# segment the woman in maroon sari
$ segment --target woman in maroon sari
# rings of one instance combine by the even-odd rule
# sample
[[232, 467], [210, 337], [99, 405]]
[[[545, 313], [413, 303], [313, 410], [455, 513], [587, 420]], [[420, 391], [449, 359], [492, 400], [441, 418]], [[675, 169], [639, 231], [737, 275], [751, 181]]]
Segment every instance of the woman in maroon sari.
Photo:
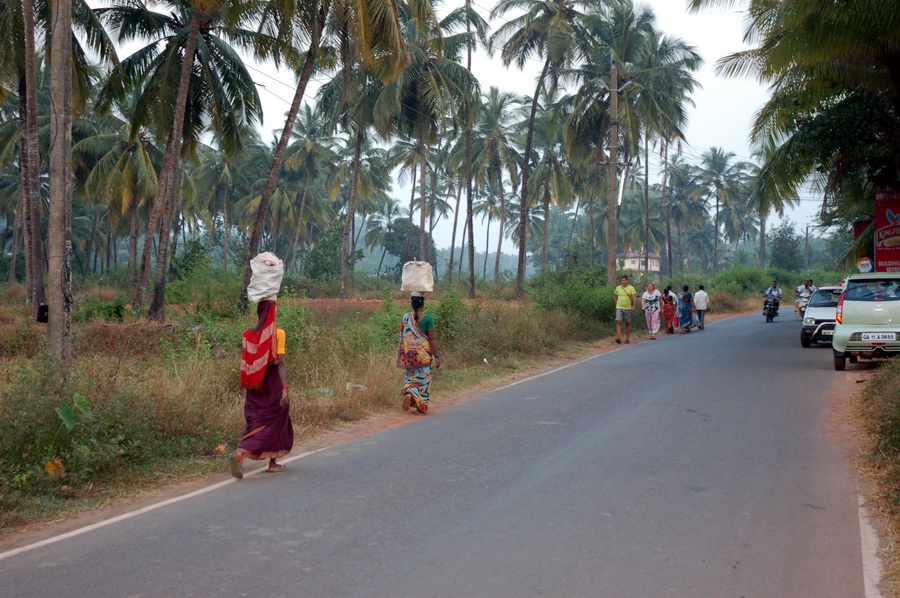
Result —
[[277, 306], [275, 301], [265, 300], [259, 303], [257, 309], [259, 320], [256, 326], [244, 332], [241, 371], [241, 386], [247, 390], [244, 409], [247, 425], [236, 450], [230, 461], [231, 474], [240, 480], [243, 476], [243, 459], [248, 458], [255, 460], [269, 459], [268, 472], [284, 471], [285, 466], [278, 464], [276, 460], [289, 453], [292, 447], [294, 437], [291, 419], [285, 359], [285, 332], [276, 327]]

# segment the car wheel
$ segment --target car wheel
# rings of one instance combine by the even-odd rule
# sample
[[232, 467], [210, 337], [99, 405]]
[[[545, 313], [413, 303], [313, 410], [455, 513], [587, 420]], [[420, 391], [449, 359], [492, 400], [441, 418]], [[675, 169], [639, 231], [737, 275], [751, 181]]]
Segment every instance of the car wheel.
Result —
[[801, 336], [801, 346], [805, 348], [806, 348], [810, 347], [812, 343], [811, 339], [804, 336]]
[[834, 354], [834, 366], [835, 370], [840, 371], [844, 371], [846, 366], [846, 359], [843, 354]]

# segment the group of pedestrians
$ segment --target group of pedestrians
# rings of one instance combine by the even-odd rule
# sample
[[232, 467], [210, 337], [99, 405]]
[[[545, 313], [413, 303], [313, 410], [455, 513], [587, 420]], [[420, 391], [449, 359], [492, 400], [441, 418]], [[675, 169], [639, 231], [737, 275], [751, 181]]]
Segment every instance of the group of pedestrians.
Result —
[[624, 344], [630, 344], [632, 313], [636, 310], [638, 298], [640, 298], [651, 340], [655, 340], [663, 322], [667, 333], [672, 334], [680, 327], [681, 333], [689, 333], [695, 326], [702, 331], [705, 326], [705, 315], [709, 308], [709, 297], [701, 284], [697, 293], [691, 293], [688, 285], [683, 285], [681, 292], [675, 295], [671, 283], [660, 292], [653, 283], [648, 283], [644, 292], [640, 295], [629, 282], [628, 276], [623, 275], [614, 291], [616, 302], [615, 314], [616, 328], [615, 343], [622, 343], [623, 324], [625, 333]]

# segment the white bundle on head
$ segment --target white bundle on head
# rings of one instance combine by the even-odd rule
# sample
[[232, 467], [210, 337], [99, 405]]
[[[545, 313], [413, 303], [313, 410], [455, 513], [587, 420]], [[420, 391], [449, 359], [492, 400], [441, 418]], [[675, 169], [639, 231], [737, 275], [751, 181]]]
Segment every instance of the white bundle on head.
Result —
[[279, 292], [284, 273], [283, 261], [271, 252], [264, 252], [253, 258], [250, 263], [252, 274], [250, 284], [248, 288], [248, 297], [253, 303], [265, 300], [275, 300]]

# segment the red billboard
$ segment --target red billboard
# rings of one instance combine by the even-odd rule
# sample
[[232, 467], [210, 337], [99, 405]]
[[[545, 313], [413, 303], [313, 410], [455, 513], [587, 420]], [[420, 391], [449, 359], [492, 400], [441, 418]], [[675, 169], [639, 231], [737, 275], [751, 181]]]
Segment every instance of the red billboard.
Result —
[[900, 272], [900, 192], [889, 190], [876, 192], [874, 244], [875, 250], [875, 272]]

